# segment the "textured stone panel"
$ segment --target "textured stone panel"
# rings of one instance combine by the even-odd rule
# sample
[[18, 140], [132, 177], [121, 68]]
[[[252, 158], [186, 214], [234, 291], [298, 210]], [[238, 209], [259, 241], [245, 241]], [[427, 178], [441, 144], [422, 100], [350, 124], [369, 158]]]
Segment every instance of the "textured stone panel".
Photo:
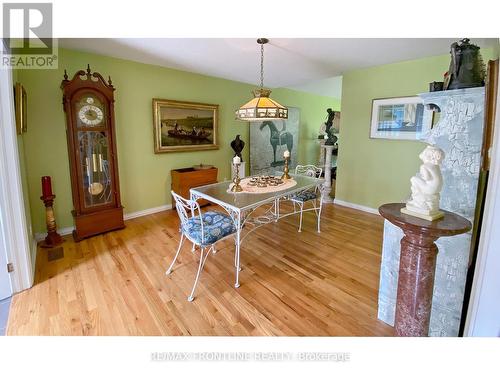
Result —
[[[436, 145], [442, 149], [446, 155], [442, 165], [443, 183], [440, 207], [463, 216], [473, 223], [480, 167], [480, 156], [482, 143], [484, 120], [484, 88], [473, 88], [421, 94], [425, 104], [437, 104], [441, 110], [439, 122], [426, 134], [422, 135], [422, 141]], [[460, 236], [441, 238], [436, 243], [439, 250], [437, 261], [429, 336], [458, 336], [471, 242], [471, 232]], [[393, 326], [397, 289], [397, 281], [399, 266], [400, 241], [403, 231], [386, 221], [384, 228], [384, 235], [380, 282], [378, 318]]]

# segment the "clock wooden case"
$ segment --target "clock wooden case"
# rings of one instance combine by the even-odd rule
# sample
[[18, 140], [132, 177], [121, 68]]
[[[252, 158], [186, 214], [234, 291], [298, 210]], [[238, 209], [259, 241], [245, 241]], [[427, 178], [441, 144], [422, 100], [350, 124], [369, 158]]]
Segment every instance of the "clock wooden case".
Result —
[[124, 228], [123, 213], [120, 196], [115, 134], [114, 107], [114, 89], [110, 77], [108, 82], [97, 72], [91, 73], [90, 66], [85, 70], [78, 70], [70, 81], [66, 71], [61, 86], [63, 93], [63, 105], [66, 116], [66, 126], [73, 204], [74, 209], [72, 213], [74, 218], [75, 228], [73, 235], [76, 241], [98, 234], [118, 229]]

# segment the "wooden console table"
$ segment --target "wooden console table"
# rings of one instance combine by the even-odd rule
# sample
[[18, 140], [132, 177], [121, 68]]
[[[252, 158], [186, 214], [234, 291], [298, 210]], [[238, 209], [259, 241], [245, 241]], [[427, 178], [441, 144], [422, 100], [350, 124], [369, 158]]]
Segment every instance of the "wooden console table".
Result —
[[406, 205], [402, 203], [383, 204], [379, 209], [380, 214], [386, 219], [403, 230], [404, 236], [401, 242], [401, 249], [397, 295], [395, 319], [395, 330], [397, 336], [428, 336], [437, 255], [438, 249], [435, 242], [439, 237], [456, 235], [467, 232], [471, 229], [472, 225], [468, 220], [456, 214], [446, 211], [443, 218], [432, 222], [401, 213], [400, 209]]
[[[186, 199], [190, 199], [190, 189], [192, 188], [210, 184], [217, 182], [217, 177], [218, 169], [214, 167], [206, 169], [183, 168], [171, 170], [171, 178], [172, 182], [171, 187], [172, 191], [173, 191]], [[202, 199], [197, 202], [202, 206], [209, 204], [207, 200]]]

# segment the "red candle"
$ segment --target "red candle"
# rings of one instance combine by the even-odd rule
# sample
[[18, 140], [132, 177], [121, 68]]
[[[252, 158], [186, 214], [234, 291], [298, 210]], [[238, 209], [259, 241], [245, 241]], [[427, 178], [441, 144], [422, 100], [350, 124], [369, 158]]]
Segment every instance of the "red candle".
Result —
[[42, 195], [45, 197], [51, 196], [53, 195], [52, 191], [51, 182], [51, 177], [49, 176], [44, 176], [41, 178], [42, 186]]

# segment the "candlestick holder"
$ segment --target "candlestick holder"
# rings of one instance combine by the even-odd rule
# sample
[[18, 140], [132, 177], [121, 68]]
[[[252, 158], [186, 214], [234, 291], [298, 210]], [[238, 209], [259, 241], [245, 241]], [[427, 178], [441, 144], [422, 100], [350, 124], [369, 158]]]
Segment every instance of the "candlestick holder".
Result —
[[236, 171], [235, 176], [233, 179], [233, 185], [231, 189], [229, 190], [232, 192], [242, 192], [243, 190], [241, 186], [240, 185], [241, 180], [239, 176], [239, 163], [235, 164], [234, 164]]
[[44, 248], [52, 248], [62, 243], [63, 241], [62, 237], [57, 233], [57, 228], [54, 214], [53, 209], [53, 203], [56, 195], [49, 195], [47, 196], [41, 196], [40, 198], [44, 203], [46, 210], [46, 217], [47, 235], [44, 241], [41, 242], [40, 246]]
[[284, 168], [284, 172], [282, 176], [281, 177], [282, 180], [289, 180], [293, 178], [289, 175], [289, 165], [288, 167], [290, 157], [285, 157], [284, 160], [285, 163]]

